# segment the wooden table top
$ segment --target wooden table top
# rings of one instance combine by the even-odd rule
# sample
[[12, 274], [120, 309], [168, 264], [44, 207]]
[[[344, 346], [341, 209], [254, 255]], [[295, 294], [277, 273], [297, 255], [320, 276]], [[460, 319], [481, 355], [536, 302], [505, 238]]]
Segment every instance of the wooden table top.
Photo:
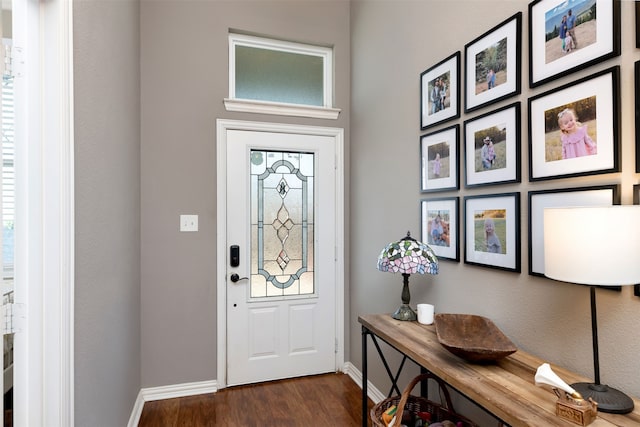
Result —
[[[520, 350], [494, 364], [482, 365], [469, 363], [449, 352], [438, 341], [434, 325], [423, 325], [416, 322], [394, 320], [389, 314], [372, 314], [359, 316], [359, 322], [370, 331], [434, 374], [500, 419], [514, 427], [521, 426], [577, 426], [555, 415], [555, 405], [557, 398], [550, 388], [535, 386], [534, 381], [535, 373], [538, 367], [546, 361]], [[633, 412], [623, 415], [598, 412], [598, 418], [588, 426], [596, 427], [619, 426], [640, 426], [640, 400], [633, 398], [635, 407]], [[551, 364], [554, 372], [567, 383], [588, 382], [592, 380]]]

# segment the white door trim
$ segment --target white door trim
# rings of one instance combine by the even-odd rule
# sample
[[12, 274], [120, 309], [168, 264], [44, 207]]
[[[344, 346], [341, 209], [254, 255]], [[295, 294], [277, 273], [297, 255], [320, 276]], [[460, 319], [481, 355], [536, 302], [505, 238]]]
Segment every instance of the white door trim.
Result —
[[25, 354], [24, 363], [16, 363], [14, 382], [14, 424], [19, 426], [60, 425], [74, 425], [74, 337], [73, 333], [74, 289], [74, 196], [73, 140], [72, 2], [65, 0], [30, 0], [13, 2], [14, 29], [14, 48], [22, 48], [14, 64], [15, 84], [16, 98], [16, 211], [15, 302], [25, 305], [26, 320], [22, 331], [15, 335], [16, 359]]
[[217, 230], [216, 234], [217, 246], [217, 270], [215, 283], [217, 288], [217, 384], [219, 388], [225, 388], [227, 383], [226, 372], [226, 333], [227, 329], [226, 320], [226, 255], [227, 250], [226, 243], [226, 197], [227, 193], [226, 176], [226, 143], [228, 130], [258, 131], [280, 133], [294, 133], [333, 137], [336, 142], [336, 187], [335, 191], [336, 203], [336, 252], [336, 275], [335, 279], [336, 287], [336, 363], [335, 370], [341, 370], [344, 364], [344, 309], [345, 305], [344, 300], [344, 129], [336, 128], [286, 124], [218, 119], [217, 124], [216, 156], [217, 162]]

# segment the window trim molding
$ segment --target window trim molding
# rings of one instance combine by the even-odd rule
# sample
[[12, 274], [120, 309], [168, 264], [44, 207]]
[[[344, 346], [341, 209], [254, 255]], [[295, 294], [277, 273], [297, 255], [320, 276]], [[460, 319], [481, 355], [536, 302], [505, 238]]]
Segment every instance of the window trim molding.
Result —
[[297, 104], [288, 104], [272, 102], [224, 98], [224, 104], [227, 111], [255, 113], [301, 117], [317, 118], [324, 119], [337, 119], [341, 111], [340, 109], [299, 105]]
[[[224, 104], [227, 111], [256, 113], [328, 119], [337, 119], [342, 110], [333, 108], [333, 50], [328, 47], [317, 46], [235, 33], [229, 33], [229, 97], [224, 99]], [[323, 58], [323, 106], [314, 106], [308, 105], [252, 100], [236, 98], [235, 93], [235, 52], [237, 46], [243, 46], [297, 54], [317, 56]]]

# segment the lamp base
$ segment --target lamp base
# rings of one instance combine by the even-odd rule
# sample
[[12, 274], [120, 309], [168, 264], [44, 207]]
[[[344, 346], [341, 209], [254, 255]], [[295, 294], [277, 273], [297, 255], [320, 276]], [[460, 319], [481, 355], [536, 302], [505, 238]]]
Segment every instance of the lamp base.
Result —
[[581, 394], [584, 399], [592, 398], [598, 404], [597, 408], [600, 412], [620, 414], [625, 414], [630, 412], [634, 409], [634, 404], [631, 398], [622, 392], [606, 385], [590, 383], [576, 383], [571, 385], [575, 390]]
[[417, 321], [417, 314], [406, 304], [402, 304], [391, 316], [395, 319], [405, 321]]

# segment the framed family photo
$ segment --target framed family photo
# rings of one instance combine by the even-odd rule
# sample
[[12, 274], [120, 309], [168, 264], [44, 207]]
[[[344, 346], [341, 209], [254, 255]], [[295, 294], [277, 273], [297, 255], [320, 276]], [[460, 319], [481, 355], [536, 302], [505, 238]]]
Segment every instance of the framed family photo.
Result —
[[457, 124], [448, 128], [435, 132], [421, 136], [420, 141], [421, 163], [421, 192], [430, 192], [459, 189], [459, 126]]
[[521, 182], [520, 123], [520, 103], [518, 102], [464, 122], [465, 162], [465, 187], [471, 187], [485, 185]]
[[528, 231], [529, 245], [528, 259], [530, 275], [539, 276], [544, 276], [544, 209], [555, 207], [586, 206], [606, 206], [620, 203], [620, 185], [603, 185], [599, 186], [550, 190], [532, 191], [528, 192], [529, 204]]
[[465, 113], [481, 108], [488, 104], [521, 93], [521, 30], [522, 12], [514, 15], [465, 46]]
[[465, 197], [465, 250], [464, 263], [482, 266], [520, 273], [520, 192], [490, 195], [470, 196]]
[[619, 171], [619, 104], [618, 91], [619, 67], [616, 66], [553, 90], [544, 93], [529, 99], [529, 143], [530, 181], [607, 173]]
[[437, 64], [421, 73], [420, 79], [421, 95], [421, 103], [420, 107], [421, 115], [421, 129], [425, 129], [448, 120], [460, 117], [460, 93], [459, 89], [460, 73], [460, 53], [459, 51]]
[[529, 86], [534, 87], [620, 54], [620, 0], [537, 0], [529, 4]]
[[459, 209], [459, 197], [451, 197], [447, 198], [437, 198], [421, 200], [421, 222], [422, 242], [426, 242], [433, 250], [439, 259], [445, 259], [459, 261], [459, 235], [458, 231], [459, 217], [458, 213]]

